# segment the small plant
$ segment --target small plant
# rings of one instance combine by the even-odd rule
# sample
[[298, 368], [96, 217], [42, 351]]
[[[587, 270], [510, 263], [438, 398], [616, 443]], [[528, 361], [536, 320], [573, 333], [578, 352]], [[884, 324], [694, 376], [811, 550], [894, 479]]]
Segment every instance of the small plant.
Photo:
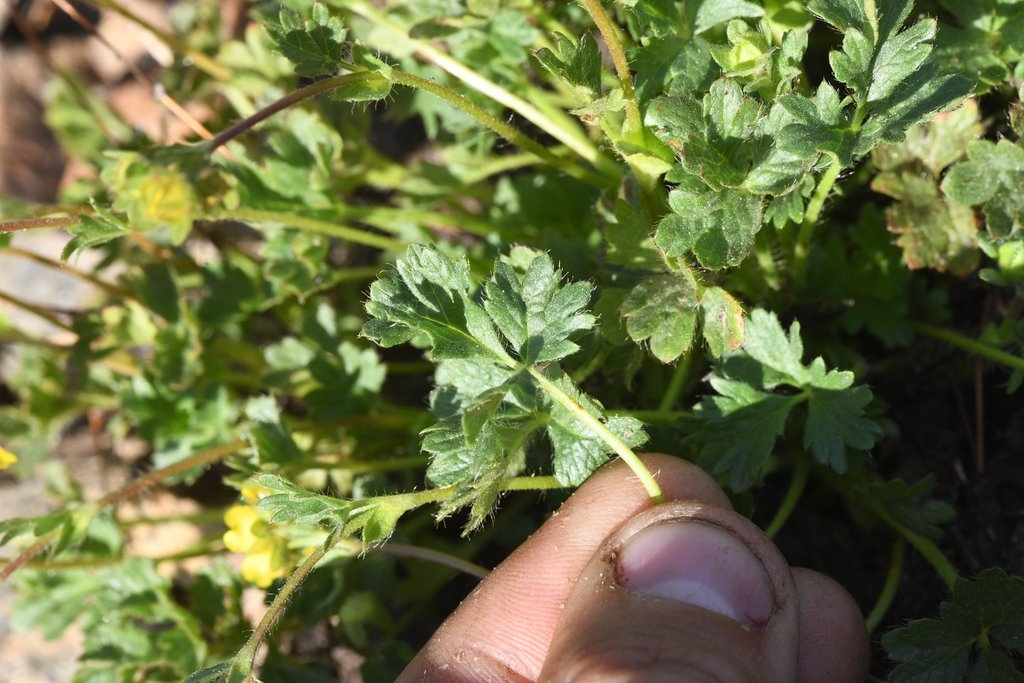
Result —
[[[569, 492], [612, 458], [624, 459], [654, 501], [663, 496], [635, 452], [643, 446], [695, 460], [774, 536], [823, 544], [799, 523], [819, 503], [864, 543], [864, 561], [877, 565], [873, 595], [860, 592], [872, 631], [924, 613], [887, 615], [909, 566], [954, 592], [940, 615], [885, 634], [875, 668], [896, 680], [1019, 679], [1021, 579], [964, 562], [942, 540], [955, 508], [931, 496], [937, 479], [885, 445], [901, 444], [892, 406], [921, 345], [971, 354], [1012, 394], [1022, 379], [1022, 170], [1019, 55], [1024, 51], [1024, 5], [1010, 1], [810, 0], [702, 0], [375, 2], [352, 0], [252, 3], [244, 37], [224, 41], [216, 3], [194, 0], [174, 8], [175, 34], [159, 36], [179, 57], [160, 79], [174, 100], [207, 103], [200, 140], [171, 146], [146, 138], [68, 76], [57, 78], [46, 119], [68, 149], [95, 172], [69, 189], [59, 208], [1, 203], [0, 246], [19, 256], [13, 232], [56, 225], [72, 235], [61, 258], [35, 257], [93, 283], [104, 297], [95, 307], [66, 313], [0, 295], [70, 333], [59, 342], [0, 326], [0, 339], [17, 351], [17, 372], [3, 379], [15, 400], [0, 409], [0, 465], [27, 475], [44, 462], [58, 435], [90, 410], [114, 440], [143, 439], [151, 467], [138, 481], [94, 501], [58, 476], [51, 487], [63, 504], [51, 515], [0, 522], [0, 542], [15, 550], [0, 573], [19, 590], [18, 623], [56, 635], [78, 620], [87, 632], [77, 681], [174, 681], [321, 680], [330, 666], [327, 656], [300, 656], [293, 634], [319, 626], [360, 657], [363, 681], [392, 680], [449, 606], [438, 595], [453, 569], [480, 576]], [[220, 521], [188, 555], [211, 558], [199, 569], [159, 572], [183, 557], [132, 557], [119, 505], [160, 485], [187, 491], [211, 468], [235, 503], [202, 501]], [[264, 589], [268, 610], [252, 631], [240, 606], [245, 586]], [[104, 254], [94, 271], [77, 270], [75, 256], [86, 249]], [[981, 299], [989, 302], [984, 328], [968, 336]], [[136, 20], [128, 2], [97, 3]], [[239, 567], [220, 557], [227, 551], [245, 555]], [[452, 518], [462, 537], [435, 523]]]

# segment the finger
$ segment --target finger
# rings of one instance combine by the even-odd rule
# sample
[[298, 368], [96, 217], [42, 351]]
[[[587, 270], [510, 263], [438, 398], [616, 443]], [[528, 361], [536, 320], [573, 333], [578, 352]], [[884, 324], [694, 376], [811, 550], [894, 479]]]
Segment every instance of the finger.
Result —
[[[594, 474], [543, 527], [505, 561], [468, 597], [408, 666], [399, 681], [443, 681], [453, 683], [489, 681], [534, 681], [540, 673], [555, 627], [572, 586], [606, 537], [625, 521], [653, 504], [636, 478], [620, 460]], [[675, 457], [658, 454], [642, 456], [646, 465], [654, 473], [667, 499], [692, 499], [729, 509], [729, 501], [711, 477], [693, 465]]]
[[868, 635], [863, 617], [857, 604], [845, 589], [833, 579], [809, 569], [793, 568], [793, 572], [799, 598], [800, 624], [799, 683], [861, 683], [867, 679], [870, 656]]
[[558, 624], [539, 681], [567, 683], [646, 681], [790, 682], [798, 679], [799, 601], [788, 564], [772, 542], [748, 519], [724, 508], [680, 500], [638, 514], [607, 539], [583, 571]]

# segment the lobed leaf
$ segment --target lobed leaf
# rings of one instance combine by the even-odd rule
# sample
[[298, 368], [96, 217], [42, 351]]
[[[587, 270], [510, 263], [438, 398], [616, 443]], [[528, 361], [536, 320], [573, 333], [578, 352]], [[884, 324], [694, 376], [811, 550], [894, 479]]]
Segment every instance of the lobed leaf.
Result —
[[623, 302], [620, 311], [625, 318], [627, 331], [632, 339], [637, 342], [648, 341], [652, 355], [666, 363], [676, 360], [692, 346], [697, 318], [697, 307], [696, 282], [688, 270], [680, 273], [655, 276], [644, 279], [633, 288]]
[[336, 74], [344, 64], [343, 53], [347, 31], [337, 17], [330, 16], [327, 6], [319, 2], [312, 4], [311, 19], [305, 20], [297, 13], [287, 8], [281, 10], [277, 24], [267, 24], [266, 29], [276, 49], [294, 64], [296, 73], [301, 76], [311, 77]]
[[951, 600], [941, 604], [939, 618], [914, 621], [883, 636], [882, 643], [891, 658], [898, 664], [886, 680], [896, 683], [924, 680], [956, 681], [977, 680], [1023, 681], [1024, 675], [1015, 667], [1011, 657], [1024, 653], [1024, 578], [1008, 575], [1002, 568], [991, 568], [981, 572], [974, 581], [961, 577], [956, 580]]

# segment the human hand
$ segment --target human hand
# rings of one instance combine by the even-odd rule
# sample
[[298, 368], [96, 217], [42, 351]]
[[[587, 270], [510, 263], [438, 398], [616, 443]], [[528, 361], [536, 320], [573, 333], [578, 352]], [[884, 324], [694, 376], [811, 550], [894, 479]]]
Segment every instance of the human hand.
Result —
[[752, 522], [732, 511], [728, 498], [709, 475], [681, 459], [662, 455], [646, 455], [644, 461], [657, 478], [669, 502], [655, 507], [625, 465], [618, 461], [596, 473], [532, 537], [496, 568], [447, 620], [401, 675], [398, 682], [456, 683], [507, 682], [731, 681], [860, 683], [865, 680], [868, 661], [867, 635], [861, 612], [845, 590], [829, 578], [811, 570], [791, 569], [773, 543]]

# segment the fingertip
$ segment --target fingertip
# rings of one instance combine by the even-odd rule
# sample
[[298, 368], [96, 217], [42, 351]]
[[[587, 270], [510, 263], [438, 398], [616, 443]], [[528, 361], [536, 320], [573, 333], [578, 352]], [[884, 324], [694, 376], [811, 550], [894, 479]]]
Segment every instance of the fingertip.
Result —
[[843, 586], [831, 578], [818, 572], [802, 568], [794, 568], [792, 572], [797, 586], [800, 618], [800, 646], [798, 668], [800, 683], [860, 683], [866, 680], [870, 660], [869, 641], [865, 622], [860, 608]]

